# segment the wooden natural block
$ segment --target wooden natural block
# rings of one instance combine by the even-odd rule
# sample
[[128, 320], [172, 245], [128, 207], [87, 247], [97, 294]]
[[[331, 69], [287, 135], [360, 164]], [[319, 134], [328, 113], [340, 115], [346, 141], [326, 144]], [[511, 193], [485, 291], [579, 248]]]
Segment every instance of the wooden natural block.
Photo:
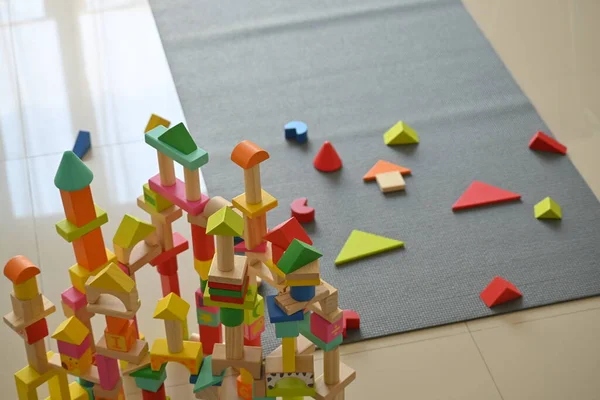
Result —
[[317, 400], [333, 400], [337, 394], [343, 391], [356, 377], [356, 373], [353, 369], [342, 363], [340, 363], [340, 379], [338, 383], [334, 385], [326, 385], [323, 375], [317, 378], [315, 381], [316, 396], [314, 398]]
[[226, 345], [218, 343], [214, 347], [212, 357], [212, 364], [213, 374], [219, 374], [229, 367], [238, 368], [245, 368], [256, 379], [261, 379], [262, 355], [262, 347], [244, 346], [243, 357], [238, 360], [227, 359], [226, 354]]
[[218, 257], [214, 257], [209, 274], [208, 278], [209, 282], [214, 282], [237, 285], [242, 285], [246, 275], [247, 269], [246, 258], [243, 256], [234, 256], [234, 267], [232, 271], [220, 271], [218, 267]]
[[404, 179], [399, 171], [392, 171], [376, 175], [376, 180], [382, 193], [386, 193], [398, 191], [405, 189], [405, 183]]
[[306, 308], [310, 305], [323, 299], [329, 294], [328, 289], [323, 285], [319, 285], [315, 290], [315, 296], [311, 300], [304, 302], [299, 302], [293, 299], [289, 291], [280, 294], [275, 297], [275, 301], [280, 308], [284, 310], [287, 315], [291, 315]]
[[183, 344], [183, 350], [178, 353], [171, 353], [168, 349], [168, 344], [166, 339], [156, 339], [153, 343], [150, 352], [151, 368], [155, 371], [159, 370], [163, 364], [170, 361], [177, 362], [185, 366], [193, 376], [197, 374], [201, 365], [203, 356], [202, 351], [202, 344], [198, 342], [184, 341]]
[[320, 261], [318, 259], [298, 269], [293, 272], [286, 275], [286, 280], [290, 281], [301, 280], [315, 280], [320, 279]]
[[[273, 374], [284, 373], [284, 361], [282, 355], [275, 355], [272, 353], [266, 357], [265, 366], [265, 374]], [[295, 358], [296, 372], [303, 373], [301, 372], [310, 373], [314, 373], [314, 354], [296, 354]]]
[[[297, 354], [313, 354], [316, 348], [316, 347], [311, 341], [301, 334], [296, 338], [296, 350]], [[282, 357], [282, 347], [280, 344], [275, 350], [270, 353], [268, 357], [272, 356], [275, 357]]]
[[96, 349], [97, 353], [108, 357], [126, 361], [134, 364], [138, 364], [142, 362], [148, 353], [148, 343], [142, 340], [136, 340], [135, 344], [129, 351], [125, 352], [113, 350], [107, 347], [106, 339], [103, 335], [96, 344]]
[[[39, 310], [39, 300], [27, 300], [23, 303], [11, 294], [11, 301], [13, 301], [13, 307], [15, 307], [15, 302], [20, 307], [20, 311], [23, 315], [19, 316], [13, 312], [6, 314], [3, 319], [6, 324], [15, 332], [21, 332], [25, 327], [45, 318], [56, 311], [55, 307], [48, 299], [41, 295], [42, 303], [42, 308]], [[34, 303], [27, 303], [25, 302], [33, 302]]]
[[339, 297], [337, 288], [330, 285], [326, 282], [322, 280], [322, 284], [329, 290], [329, 295], [323, 299], [318, 302], [321, 308], [322, 313], [327, 315], [334, 312], [338, 309], [339, 304], [338, 303]]
[[126, 308], [122, 301], [108, 294], [103, 294], [97, 299], [94, 304], [88, 304], [87, 311], [92, 313], [122, 318], [130, 319], [134, 317], [141, 305], [141, 301], [139, 299], [135, 305], [129, 303], [131, 309]]

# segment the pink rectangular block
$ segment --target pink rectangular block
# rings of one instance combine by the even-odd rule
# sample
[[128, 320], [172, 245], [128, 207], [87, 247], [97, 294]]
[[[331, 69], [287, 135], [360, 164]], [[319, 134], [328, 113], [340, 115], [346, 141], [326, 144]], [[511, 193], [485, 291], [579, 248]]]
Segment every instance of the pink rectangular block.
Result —
[[331, 323], [321, 317], [315, 313], [312, 313], [311, 316], [310, 326], [311, 332], [320, 339], [326, 343], [330, 343], [332, 341], [338, 336], [342, 334], [343, 330], [343, 318], [341, 318], [337, 321], [335, 323]]
[[99, 375], [100, 385], [103, 389], [107, 390], [111, 390], [116, 384], [120, 378], [120, 371], [118, 365], [118, 361], [114, 359], [103, 356], [96, 353], [95, 357]]
[[90, 348], [90, 344], [91, 342], [89, 334], [83, 341], [80, 345], [76, 345], [60, 341], [57, 341], [57, 345], [58, 347], [59, 353], [66, 355], [70, 357], [79, 358], [84, 354], [86, 350]]
[[61, 293], [61, 297], [62, 301], [75, 311], [76, 311], [86, 306], [87, 304], [86, 296], [75, 288], [71, 286], [70, 288]]
[[210, 198], [204, 194], [201, 194], [201, 199], [193, 202], [186, 200], [185, 191], [185, 183], [177, 178], [174, 185], [166, 187], [161, 185], [159, 173], [149, 180], [149, 185], [150, 189], [156, 192], [181, 208], [191, 215], [196, 215], [201, 214]]
[[130, 276], [130, 272], [128, 267], [126, 265], [119, 262], [118, 265], [121, 270], [126, 274], [129, 276]]
[[205, 306], [203, 300], [203, 293], [200, 288], [198, 288], [195, 293], [196, 305], [197, 308], [213, 313], [218, 313], [219, 311], [219, 307], [215, 306]]
[[245, 242], [241, 242], [234, 246], [234, 251], [237, 252], [244, 252], [261, 253], [265, 253], [267, 248], [267, 242], [263, 242], [252, 249], [247, 249], [245, 245]]
[[261, 335], [265, 330], [265, 318], [266, 317], [262, 316], [249, 325], [244, 324], [244, 338], [251, 341], [261, 336]]

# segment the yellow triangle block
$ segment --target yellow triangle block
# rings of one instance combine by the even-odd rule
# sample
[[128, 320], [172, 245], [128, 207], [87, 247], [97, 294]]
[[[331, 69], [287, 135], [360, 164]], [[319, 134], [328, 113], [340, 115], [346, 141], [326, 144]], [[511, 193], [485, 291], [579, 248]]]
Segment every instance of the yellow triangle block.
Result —
[[171, 293], [159, 300], [154, 312], [153, 318], [164, 320], [171, 320], [184, 321], [187, 317], [190, 306], [186, 301], [174, 293]]
[[127, 214], [125, 214], [113, 238], [113, 243], [118, 246], [124, 249], [130, 248], [153, 233], [157, 229], [153, 225]]
[[336, 259], [334, 264], [338, 265], [384, 252], [404, 246], [404, 242], [357, 230], [353, 230]]
[[86, 286], [92, 287], [97, 289], [122, 293], [131, 293], [135, 288], [135, 282], [114, 263], [111, 263], [91, 280], [87, 284]]
[[55, 340], [64, 342], [75, 345], [80, 345], [89, 334], [90, 332], [88, 328], [77, 318], [74, 315], [60, 324], [55, 331], [52, 336]]
[[144, 132], [146, 133], [155, 128], [159, 126], [164, 126], [165, 128], [169, 128], [171, 122], [157, 115], [153, 114], [152, 114], [145, 128]]
[[562, 219], [562, 213], [560, 205], [553, 200], [549, 197], [547, 197], [541, 201], [534, 206], [534, 214], [537, 219]]
[[210, 235], [235, 236], [242, 236], [244, 229], [244, 223], [243, 218], [239, 215], [231, 208], [226, 205], [208, 218], [206, 229], [206, 233]]
[[394, 145], [415, 144], [419, 143], [419, 137], [415, 130], [402, 121], [400, 121], [392, 127], [383, 135], [385, 144], [388, 145]]

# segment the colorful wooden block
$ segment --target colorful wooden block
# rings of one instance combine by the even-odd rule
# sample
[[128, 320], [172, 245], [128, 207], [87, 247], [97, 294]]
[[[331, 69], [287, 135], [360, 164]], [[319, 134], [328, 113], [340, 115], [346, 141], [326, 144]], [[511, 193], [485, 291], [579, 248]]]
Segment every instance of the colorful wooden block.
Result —
[[223, 379], [224, 371], [219, 375], [213, 375], [212, 366], [212, 356], [208, 355], [210, 356], [205, 357], [195, 383], [193, 391], [197, 393], [207, 388], [221, 383]]
[[335, 264], [338, 265], [366, 257], [384, 252], [404, 246], [404, 242], [397, 240], [388, 238], [370, 233], [357, 230], [353, 230], [344, 245], [342, 249], [336, 258]]
[[118, 361], [115, 359], [109, 358], [99, 354], [95, 354], [95, 360], [100, 380], [100, 385], [103, 389], [108, 390], [112, 389], [117, 383], [120, 379], [120, 371], [118, 365]]
[[265, 236], [265, 239], [275, 245], [280, 247], [285, 251], [294, 239], [297, 239], [301, 241], [312, 245], [313, 243], [309, 236], [299, 222], [293, 217], [271, 229]]
[[540, 219], [562, 219], [562, 213], [560, 205], [551, 198], [547, 197], [541, 201], [534, 206], [534, 214], [535, 218]]
[[290, 322], [283, 322], [274, 324], [275, 328], [276, 338], [294, 338], [298, 336], [300, 331], [299, 325], [298, 321], [292, 321]]
[[82, 227], [91, 222], [97, 218], [96, 209], [93, 200], [90, 187], [88, 186], [76, 191], [67, 191], [61, 190], [60, 193], [64, 211], [67, 220], [76, 226]]
[[206, 231], [206, 227], [204, 227], [192, 224], [191, 226], [193, 249], [194, 258], [198, 260], [211, 260], [214, 255], [215, 251], [215, 246], [214, 237], [207, 235]]
[[124, 249], [132, 248], [134, 245], [143, 240], [156, 231], [156, 226], [141, 220], [128, 214], [125, 214], [113, 238], [113, 243], [118, 246]]
[[6, 262], [4, 269], [4, 275], [14, 284], [12, 285], [22, 284], [40, 274], [39, 268], [32, 263], [29, 259], [21, 255], [13, 257]]
[[293, 299], [300, 302], [310, 301], [315, 295], [315, 286], [294, 286], [290, 288], [290, 294]]
[[59, 368], [51, 368], [44, 373], [40, 374], [35, 369], [30, 366], [25, 367], [14, 374], [16, 385], [18, 400], [38, 400], [37, 388], [46, 383], [48, 384], [51, 399], [70, 399], [69, 387], [66, 370]]
[[[70, 399], [73, 400], [93, 400], [93, 397], [90, 397], [90, 392], [88, 392], [87, 388], [86, 388], [82, 386], [77, 382], [72, 382], [69, 386], [70, 395]], [[52, 400], [50, 397], [45, 400]]]
[[78, 264], [76, 264], [69, 268], [69, 275], [72, 286], [76, 288], [80, 292], [85, 294], [86, 290], [85, 286], [87, 281], [89, 277], [97, 275], [101, 271], [111, 262], [116, 262], [116, 256], [106, 247], [105, 250], [107, 261], [106, 263], [91, 271]]
[[55, 225], [57, 233], [65, 240], [70, 243], [79, 238], [99, 228], [108, 222], [108, 215], [104, 210], [97, 206], [95, 206], [95, 218], [83, 226], [79, 227], [67, 219], [62, 220]]
[[384, 193], [389, 193], [404, 190], [406, 185], [404, 179], [399, 171], [390, 171], [392, 172], [381, 173], [376, 176], [376, 180], [381, 192]]
[[171, 123], [171, 122], [155, 114], [151, 114], [151, 116], [144, 130], [144, 134], [155, 128], [159, 126], [162, 126], [168, 129]]
[[74, 287], [70, 287], [70, 288], [66, 290], [61, 293], [61, 299], [64, 304], [68, 305], [71, 309], [75, 310], [79, 310], [87, 305], [87, 300], [85, 294], [81, 292]]
[[174, 205], [171, 202], [151, 189], [150, 188], [148, 183], [145, 183], [143, 186], [144, 199], [145, 203], [153, 207], [156, 212], [161, 212]]
[[231, 160], [243, 169], [249, 169], [262, 163], [270, 157], [269, 153], [256, 144], [248, 140], [244, 140], [237, 144], [232, 151], [231, 156]]
[[88, 347], [80, 357], [73, 357], [66, 354], [60, 354], [60, 361], [63, 368], [71, 374], [76, 376], [85, 374], [89, 371], [92, 364], [92, 353], [90, 348]]
[[244, 324], [244, 338], [251, 341], [256, 339], [261, 337], [260, 336], [265, 329], [265, 317], [261, 316], [254, 321], [250, 324]]
[[343, 319], [340, 319], [334, 323], [331, 323], [321, 317], [315, 313], [312, 313], [310, 323], [311, 332], [325, 343], [329, 343], [335, 340], [337, 337], [342, 335], [343, 325]]
[[418, 144], [419, 142], [419, 137], [416, 131], [402, 121], [399, 121], [387, 131], [383, 135], [385, 145], [395, 145]]
[[52, 336], [55, 340], [77, 345], [80, 345], [90, 333], [89, 329], [76, 317], [70, 317], [64, 321], [57, 327]]
[[556, 140], [552, 138], [540, 131], [535, 134], [530, 141], [529, 146], [530, 149], [540, 151], [558, 153], [566, 156], [567, 151], [567, 147], [563, 145]]
[[238, 326], [242, 324], [244, 320], [244, 310], [239, 309], [221, 308], [220, 311], [220, 315], [221, 323], [225, 326], [230, 327], [234, 327]]
[[380, 174], [395, 171], [399, 172], [403, 175], [411, 175], [411, 170], [407, 168], [400, 166], [384, 160], [379, 160], [363, 177], [363, 181], [372, 181], [376, 180], [376, 176]]
[[[162, 142], [161, 137], [165, 140], [165, 134], [169, 130], [161, 125], [157, 127], [147, 132], [144, 136], [145, 142], [170, 158], [176, 161], [187, 169], [196, 170], [200, 168], [208, 162], [209, 158], [208, 153], [202, 149], [196, 146], [195, 150], [187, 153], [189, 146], [181, 146], [173, 147], [174, 142], [166, 138], [167, 142]], [[170, 130], [175, 130], [180, 136], [189, 136], [189, 139], [186, 137], [186, 142], [193, 141], [189, 135], [183, 124], [179, 124], [169, 129]], [[177, 141], [183, 141], [181, 137]]]
[[104, 247], [104, 241], [101, 229], [96, 229], [79, 238], [73, 240], [72, 245], [77, 263], [81, 266], [90, 271], [93, 271], [107, 262], [106, 251]]
[[265, 214], [269, 211], [277, 207], [278, 203], [277, 199], [270, 194], [264, 190], [261, 190], [262, 196], [262, 201], [258, 203], [254, 204], [248, 204], [245, 193], [238, 196], [232, 199], [233, 206], [238, 209], [246, 216], [250, 218], [255, 218]]
[[478, 181], [473, 181], [470, 185], [453, 205], [452, 210], [454, 211], [481, 206], [494, 204], [504, 202], [517, 200], [521, 199], [521, 195], [513, 192]]
[[47, 322], [45, 318], [43, 318], [38, 321], [30, 325], [25, 328], [25, 337], [28, 344], [32, 344], [41, 340], [45, 338], [49, 334]]
[[91, 339], [89, 335], [78, 345], [74, 344], [57, 340], [57, 344], [58, 350], [61, 355], [65, 355], [77, 359], [81, 358], [90, 347], [91, 343]]
[[130, 319], [120, 332], [112, 332], [107, 329], [104, 331], [104, 335], [106, 343], [107, 348], [113, 350], [123, 352], [129, 352], [136, 342], [138, 336], [134, 321]]
[[288, 247], [276, 266], [287, 275], [319, 259], [322, 255], [317, 249], [312, 246], [297, 239], [294, 239]]
[[166, 339], [156, 339], [151, 347], [150, 354], [151, 367], [154, 371], [159, 370], [162, 365], [168, 362], [176, 362], [183, 365], [194, 375], [198, 374], [199, 369], [202, 362], [202, 343], [186, 341], [183, 342], [183, 350], [178, 353], [169, 353], [167, 341]]
[[[120, 269], [116, 263], [111, 263], [90, 280], [86, 284], [88, 292], [90, 288], [98, 289], [100, 291], [123, 293], [130, 293], [135, 290], [136, 286], [132, 278], [130, 277]], [[87, 293], [88, 297], [91, 294]]]
[[275, 295], [267, 296], [266, 300], [270, 323], [277, 323], [284, 322], [299, 321], [303, 320], [304, 316], [303, 312], [299, 311], [291, 315], [287, 315], [275, 302]]
[[32, 278], [22, 283], [13, 285], [13, 292], [15, 297], [20, 300], [29, 300], [33, 299], [39, 295], [39, 290], [36, 278]]
[[522, 294], [516, 286], [504, 278], [497, 276], [491, 281], [485, 289], [481, 292], [480, 297], [485, 304], [490, 308], [522, 297]]
[[[200, 277], [200, 279], [205, 281], [208, 280], [210, 268], [212, 264], [212, 256], [210, 260], [202, 261], [198, 259], [194, 259], [194, 268]], [[212, 241], [212, 236], [211, 239]]]
[[125, 329], [126, 329], [129, 324], [129, 320], [127, 319], [114, 317], [110, 316], [105, 316], [106, 322], [106, 327], [105, 332], [113, 333], [117, 334], [120, 333]]
[[244, 323], [248, 325], [252, 324], [255, 321], [259, 318], [265, 315], [265, 302], [263, 297], [259, 294], [257, 294], [256, 299], [254, 306], [252, 310], [244, 310]]
[[190, 305], [175, 293], [171, 293], [159, 300], [154, 312], [153, 318], [157, 319], [168, 320], [182, 321], [186, 320]]
[[334, 172], [342, 168], [342, 161], [339, 155], [335, 149], [332, 143], [325, 141], [315, 156], [313, 160], [313, 166], [319, 171], [327, 173]]
[[214, 327], [218, 327], [221, 324], [220, 317], [219, 307], [203, 306], [199, 306], [201, 307], [197, 307], [197, 320], [199, 325], [202, 325]]
[[291, 216], [297, 219], [301, 223], [309, 223], [314, 221], [315, 217], [315, 209], [308, 206], [308, 198], [300, 198], [293, 201], [290, 206], [291, 210]]
[[289, 121], [284, 127], [285, 138], [288, 140], [294, 140], [298, 143], [306, 143], [308, 139], [308, 129], [306, 123], [299, 121]]
[[239, 215], [231, 208], [226, 205], [209, 217], [207, 222], [206, 233], [210, 235], [233, 236], [239, 236], [243, 234], [244, 230], [244, 223], [243, 218]]
[[89, 131], [84, 131], [80, 130], [77, 135], [74, 145], [73, 150], [72, 150], [74, 154], [81, 159], [87, 154], [91, 147], [91, 136]]
[[157, 266], [165, 264], [168, 261], [175, 258], [176, 256], [185, 251], [189, 248], [189, 243], [180, 233], [174, 232], [172, 236], [173, 246], [172, 248], [159, 254], [159, 255], [150, 261], [151, 266]]
[[160, 182], [160, 175], [158, 174], [150, 178], [148, 182], [151, 189], [190, 214], [195, 215], [201, 214], [209, 200], [209, 197], [202, 193], [200, 200], [192, 201], [187, 201], [185, 194], [185, 183], [177, 178], [175, 184], [171, 186], [163, 186]]

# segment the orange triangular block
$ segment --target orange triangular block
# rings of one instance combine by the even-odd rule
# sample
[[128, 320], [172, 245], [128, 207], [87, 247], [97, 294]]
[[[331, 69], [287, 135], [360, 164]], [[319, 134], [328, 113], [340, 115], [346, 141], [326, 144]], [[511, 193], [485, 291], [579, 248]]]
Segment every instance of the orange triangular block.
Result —
[[411, 170], [407, 168], [400, 166], [384, 160], [379, 160], [363, 177], [363, 181], [372, 181], [376, 179], [376, 175], [389, 172], [395, 171], [399, 171], [403, 175], [411, 174]]
[[458, 210], [508, 201], [521, 199], [521, 195], [478, 181], [473, 181], [470, 185], [452, 207], [452, 210]]

